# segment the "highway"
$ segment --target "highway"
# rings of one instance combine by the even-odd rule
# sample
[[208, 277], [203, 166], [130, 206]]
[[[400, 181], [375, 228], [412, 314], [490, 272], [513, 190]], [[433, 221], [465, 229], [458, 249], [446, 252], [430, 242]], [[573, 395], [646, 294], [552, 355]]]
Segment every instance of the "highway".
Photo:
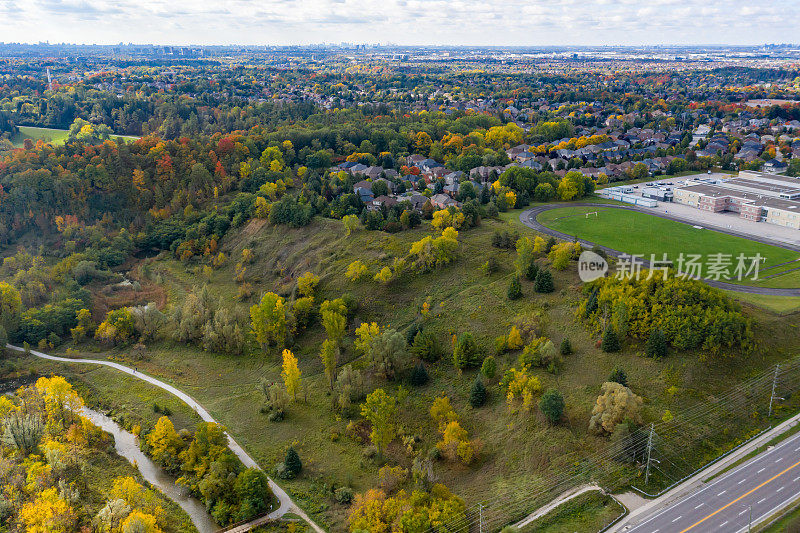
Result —
[[749, 523], [754, 525], [784, 508], [800, 497], [800, 434], [797, 434], [711, 481], [704, 487], [679, 499], [657, 513], [644, 517], [637, 523], [626, 526], [620, 530], [628, 533], [664, 533], [747, 532]]

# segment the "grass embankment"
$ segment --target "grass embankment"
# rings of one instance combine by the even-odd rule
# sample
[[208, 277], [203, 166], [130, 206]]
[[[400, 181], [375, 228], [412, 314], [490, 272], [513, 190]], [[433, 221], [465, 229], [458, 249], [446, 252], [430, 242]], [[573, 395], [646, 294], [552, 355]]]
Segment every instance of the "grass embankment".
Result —
[[521, 533], [574, 533], [578, 531], [593, 532], [599, 531], [624, 513], [625, 509], [611, 497], [595, 491], [581, 495], [561, 506], [545, 516], [518, 530]]
[[[576, 353], [566, 357], [562, 372], [556, 376], [536, 370], [544, 389], [555, 386], [566, 396], [566, 416], [561, 426], [551, 427], [536, 415], [510, 414], [496, 379], [492, 380], [488, 405], [475, 410], [468, 405], [469, 392], [477, 371], [456, 372], [448, 357], [429, 367], [430, 383], [406, 396], [399, 411], [402, 433], [420, 438], [419, 450], [429, 450], [440, 438], [428, 413], [432, 400], [442, 394], [448, 395], [471, 437], [483, 440], [483, 451], [477, 464], [468, 467], [446, 462], [435, 463], [436, 476], [470, 505], [511, 494], [521, 498], [492, 511], [501, 513], [506, 523], [520, 519], [538, 505], [523, 500], [544, 475], [570, 465], [569, 453], [585, 454], [604, 449], [608, 440], [587, 434], [588, 420], [601, 384], [615, 366], [625, 367], [632, 390], [646, 398], [645, 418], [659, 420], [667, 408], [674, 413], [703, 402], [708, 395], [731, 388], [738, 382], [793, 354], [800, 344], [792, 323], [760, 310], [751, 309], [761, 325], [755, 330], [763, 348], [747, 359], [699, 359], [698, 353], [674, 354], [660, 361], [639, 357], [640, 347], [630, 343], [617, 355], [598, 350], [595, 339], [573, 318], [580, 287], [573, 264], [568, 271], [555, 273], [556, 293], [535, 295], [529, 282], [523, 281], [524, 298], [511, 302], [505, 297], [516, 253], [491, 247], [491, 234], [498, 229], [533, 233], [520, 225], [486, 220], [481, 227], [460, 232], [461, 250], [457, 261], [436, 271], [400, 280], [385, 286], [370, 279], [352, 283], [343, 274], [348, 264], [358, 258], [369, 265], [372, 273], [407, 253], [410, 243], [432, 233], [427, 226], [394, 235], [361, 230], [346, 238], [340, 221], [317, 219], [307, 228], [268, 227], [257, 220], [227, 236], [220, 245], [231, 260], [208, 279], [211, 294], [246, 319], [249, 306], [263, 290], [290, 294], [299, 275], [308, 270], [322, 276], [317, 302], [349, 292], [361, 303], [355, 321], [375, 321], [383, 326], [403, 329], [420, 318], [419, 311], [426, 300], [432, 306], [424, 327], [436, 333], [446, 347], [452, 334], [471, 331], [489, 354], [495, 337], [506, 334], [516, 316], [539, 310], [547, 317], [546, 333], [557, 345], [568, 336]], [[279, 353], [232, 356], [210, 353], [192, 345], [164, 342], [149, 346], [146, 360], [132, 361], [126, 349], [85, 354], [126, 361], [185, 390], [203, 404], [263, 466], [268, 468], [282, 460], [287, 446], [294, 443], [304, 463], [304, 473], [299, 479], [284, 483], [299, 504], [332, 531], [344, 529], [347, 507], [333, 502], [331, 486], [351, 485], [358, 493], [376, 485], [379, 462], [363, 454], [365, 447], [345, 435], [347, 421], [331, 409], [331, 399], [318, 355], [325, 331], [316, 323], [290, 347], [298, 356], [309, 399], [290, 406], [285, 421], [272, 424], [259, 410], [264, 400], [258, 389], [259, 380], [280, 381]], [[150, 262], [150, 278], [168, 291], [170, 305], [180, 304], [189, 290], [203, 282], [197, 266], [162, 257]], [[103, 397], [153, 423], [161, 415], [148, 408], [154, 400], [147, 394], [140, 400], [129, 400], [130, 382], [110, 376], [97, 378], [90, 373], [79, 377]], [[239, 303], [233, 268], [243, 248], [252, 248], [257, 261], [248, 266], [247, 280], [257, 289], [252, 300]], [[412, 460], [398, 440], [389, 447], [388, 461], [409, 467]], [[479, 268], [491, 256], [499, 258], [499, 272], [486, 277]], [[498, 376], [516, 363], [517, 352], [498, 357]], [[346, 363], [358, 359], [349, 339], [345, 344], [341, 360]], [[396, 393], [399, 382], [388, 383], [376, 378], [371, 385]], [[364, 368], [367, 361], [358, 360], [352, 364]], [[519, 212], [505, 214], [516, 219]]]

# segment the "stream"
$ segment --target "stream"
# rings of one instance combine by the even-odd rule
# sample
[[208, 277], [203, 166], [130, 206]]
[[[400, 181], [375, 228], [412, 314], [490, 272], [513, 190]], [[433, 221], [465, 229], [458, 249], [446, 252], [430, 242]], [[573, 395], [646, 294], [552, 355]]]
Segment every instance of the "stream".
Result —
[[188, 514], [199, 533], [216, 533], [220, 528], [213, 520], [202, 503], [189, 495], [187, 489], [176, 484], [174, 479], [166, 473], [140, 450], [135, 435], [123, 429], [114, 421], [106, 415], [84, 407], [80, 413], [99, 427], [113, 436], [117, 454], [125, 458], [137, 468], [145, 480], [158, 489], [166, 496], [177, 504]]

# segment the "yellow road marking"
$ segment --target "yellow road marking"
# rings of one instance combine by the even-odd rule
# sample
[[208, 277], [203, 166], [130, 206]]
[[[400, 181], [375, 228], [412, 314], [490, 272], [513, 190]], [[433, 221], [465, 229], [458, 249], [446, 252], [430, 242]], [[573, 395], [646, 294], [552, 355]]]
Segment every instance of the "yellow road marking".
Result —
[[678, 533], [685, 533], [715, 515], [733, 505], [742, 499], [791, 470], [799, 465], [800, 465], [800, 461], [799, 461], [769, 479], [722, 507], [681, 531]]

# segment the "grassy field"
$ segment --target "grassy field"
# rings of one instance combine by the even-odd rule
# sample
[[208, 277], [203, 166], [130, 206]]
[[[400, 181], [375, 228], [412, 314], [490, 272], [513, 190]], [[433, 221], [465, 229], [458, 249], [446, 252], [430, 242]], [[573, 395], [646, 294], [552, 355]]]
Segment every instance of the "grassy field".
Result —
[[26, 126], [20, 126], [19, 131], [16, 135], [12, 136], [11, 141], [15, 147], [23, 147], [24, 139], [31, 139], [35, 145], [39, 139], [46, 143], [63, 143], [67, 138], [68, 134], [68, 130], [55, 129], [51, 128], [45, 128]]
[[[39, 139], [46, 143], [62, 144], [67, 140], [68, 134], [68, 130], [49, 128], [45, 128], [29, 126], [19, 126], [19, 133], [11, 137], [12, 145], [17, 148], [23, 147], [25, 139], [31, 139], [35, 145]], [[116, 140], [117, 136], [130, 141], [136, 140], [140, 137], [119, 135], [112, 135], [111, 138]]]
[[[549, 228], [615, 249], [630, 254], [641, 254], [647, 259], [653, 254], [660, 259], [665, 252], [673, 262], [681, 255], [700, 254], [704, 257], [715, 253], [729, 254], [734, 258], [742, 253], [748, 256], [759, 254], [766, 259], [761, 268], [765, 269], [800, 258], [800, 254], [786, 249], [759, 243], [707, 229], [699, 229], [686, 224], [634, 211], [585, 207], [566, 207], [543, 212], [538, 217], [538, 221]], [[788, 275], [774, 278], [769, 286], [800, 286], [796, 276]], [[598, 216], [585, 214], [596, 212]]]
[[[457, 372], [447, 357], [429, 367], [430, 383], [402, 397], [400, 422], [402, 435], [419, 438], [418, 450], [427, 451], [440, 438], [427, 412], [434, 398], [446, 393], [471, 436], [484, 442], [480, 460], [470, 467], [441, 461], [435, 465], [435, 476], [471, 504], [513, 493], [521, 498], [495, 510], [507, 524], [524, 516], [536, 505], [524, 499], [545, 474], [570, 466], [570, 453], [584, 454], [604, 449], [608, 440], [589, 435], [586, 426], [600, 386], [615, 366], [625, 367], [632, 389], [645, 397], [645, 418], [659, 420], [667, 408], [675, 414], [795, 353], [800, 346], [794, 322], [754, 307], [748, 311], [757, 319], [756, 334], [762, 348], [749, 358], [700, 360], [697, 353], [674, 354], [662, 361], [640, 357], [641, 346], [628, 342], [621, 353], [609, 354], [598, 350], [595, 339], [573, 318], [581, 286], [574, 267], [555, 274], [556, 293], [535, 295], [529, 282], [523, 281], [524, 298], [511, 302], [505, 297], [516, 253], [491, 247], [491, 236], [496, 229], [534, 233], [517, 222], [518, 211], [503, 214], [508, 221], [484, 221], [481, 227], [460, 232], [461, 252], [455, 262], [438, 270], [381, 285], [370, 279], [353, 283], [342, 276], [348, 264], [357, 258], [368, 264], [372, 273], [407, 253], [410, 243], [432, 233], [427, 226], [393, 235], [361, 230], [346, 238], [340, 221], [317, 219], [307, 228], [270, 227], [257, 220], [229, 234], [220, 245], [231, 260], [208, 279], [210, 292], [245, 321], [254, 299], [239, 303], [233, 268], [244, 247], [252, 249], [257, 260], [248, 267], [247, 279], [259, 293], [270, 290], [290, 296], [298, 276], [309, 270], [322, 277], [317, 301], [351, 293], [360, 304], [347, 338], [359, 321], [373, 321], [402, 330], [416, 320], [435, 333], [446, 347], [451, 335], [471, 330], [486, 353], [491, 354], [494, 338], [507, 333], [515, 317], [538, 311], [546, 318], [545, 332], [557, 345], [567, 336], [575, 349], [558, 375], [535, 371], [545, 388], [557, 387], [567, 399], [565, 422], [553, 428], [537, 416], [510, 413], [496, 378], [489, 385], [489, 404], [476, 410], [468, 405], [469, 392], [477, 371]], [[144, 360], [134, 360], [125, 347], [104, 352], [90, 344], [83, 347], [85, 355], [124, 361], [179, 387], [200, 401], [266, 469], [281, 461], [288, 445], [295, 445], [304, 463], [304, 475], [284, 484], [299, 504], [331, 531], [343, 531], [347, 508], [333, 500], [330, 489], [347, 484], [359, 492], [375, 486], [382, 461], [365, 454], [366, 447], [345, 434], [348, 420], [333, 410], [318, 354], [325, 330], [315, 323], [290, 346], [298, 357], [308, 391], [307, 398], [289, 407], [286, 420], [275, 424], [258, 411], [263, 402], [259, 381], [280, 381], [280, 364], [278, 351], [235, 356], [206, 352], [196, 346], [167, 341], [151, 344]], [[157, 391], [102, 369], [79, 369], [68, 364], [29, 362], [47, 372], [62, 372], [83, 383], [98, 402], [125, 416], [151, 426], [159, 416], [151, 404], [169, 407], [181, 427], [194, 424], [194, 417]], [[164, 255], [139, 266], [140, 274], [166, 290], [170, 305], [179, 305], [190, 290], [203, 282], [200, 263], [182, 263]], [[385, 459], [410, 469], [411, 457], [399, 440], [391, 445]], [[404, 380], [389, 382], [373, 377], [367, 387], [383, 387], [393, 394], [412, 389]], [[341, 362], [367, 366], [346, 339]], [[498, 376], [516, 363], [518, 352], [498, 357]], [[501, 270], [487, 277], [479, 268], [491, 256], [497, 257]], [[432, 309], [424, 319], [419, 312], [426, 301]], [[679, 394], [667, 392], [677, 386]]]

